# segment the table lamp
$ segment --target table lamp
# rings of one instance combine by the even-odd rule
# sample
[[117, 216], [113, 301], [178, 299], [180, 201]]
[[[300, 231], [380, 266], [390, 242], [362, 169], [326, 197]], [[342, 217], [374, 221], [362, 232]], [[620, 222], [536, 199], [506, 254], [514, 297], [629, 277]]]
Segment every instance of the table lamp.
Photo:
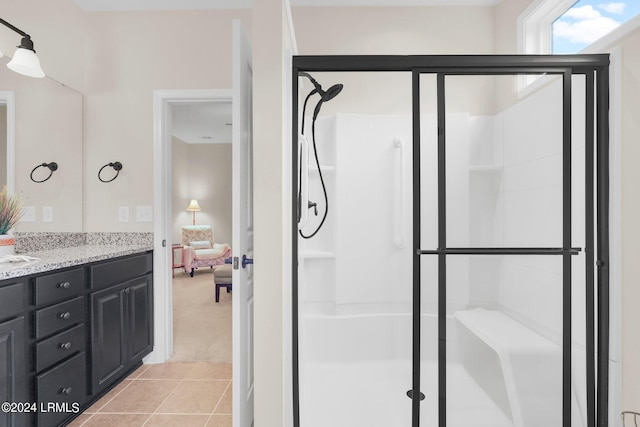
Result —
[[195, 214], [197, 211], [201, 211], [201, 209], [199, 205], [197, 200], [193, 199], [192, 199], [189, 205], [186, 210], [189, 211], [193, 212], [193, 225], [195, 225]]

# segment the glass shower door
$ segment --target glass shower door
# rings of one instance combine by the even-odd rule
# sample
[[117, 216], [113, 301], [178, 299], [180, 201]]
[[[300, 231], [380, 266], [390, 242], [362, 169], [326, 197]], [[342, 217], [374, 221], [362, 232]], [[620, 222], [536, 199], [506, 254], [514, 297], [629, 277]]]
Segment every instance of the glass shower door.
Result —
[[[420, 267], [437, 271], [437, 291], [422, 292], [422, 305], [438, 306], [437, 415], [421, 410], [420, 426], [487, 427], [587, 426], [586, 372], [585, 261], [585, 111], [584, 80], [565, 69], [545, 70], [544, 85], [524, 100], [513, 96], [513, 89], [523, 76], [499, 70], [489, 75], [472, 74], [472, 70], [451, 69], [437, 74], [437, 147], [431, 127], [422, 118], [420, 129], [420, 150], [434, 151], [437, 162], [437, 214], [422, 211], [420, 227], [437, 223], [437, 241], [422, 232], [421, 252]], [[433, 183], [421, 179], [420, 198], [433, 199]], [[423, 270], [421, 287], [424, 291], [432, 286]], [[420, 96], [420, 116], [431, 102]], [[424, 318], [421, 339], [430, 340]], [[420, 164], [420, 172], [432, 170], [433, 165]], [[422, 388], [434, 391], [432, 385], [423, 382]], [[423, 359], [421, 370], [429, 370], [428, 363]], [[423, 86], [426, 76], [421, 73], [419, 83]], [[572, 94], [572, 82], [577, 88]]]
[[[608, 161], [608, 57], [604, 55], [570, 56], [393, 56], [295, 57], [293, 71], [301, 79], [311, 71], [317, 80], [308, 90], [330, 103], [312, 124], [293, 114], [298, 143], [309, 142], [293, 156], [293, 188], [308, 184], [308, 222], [293, 225], [293, 415], [295, 427], [353, 426], [470, 427], [594, 427], [610, 420], [608, 405], [609, 334]], [[534, 75], [537, 84], [521, 97], [516, 88]], [[342, 83], [345, 90], [322, 92], [316, 83], [327, 89]], [[294, 98], [294, 110], [307, 103]], [[294, 78], [294, 94], [300, 89]], [[323, 203], [323, 185], [328, 199]]]

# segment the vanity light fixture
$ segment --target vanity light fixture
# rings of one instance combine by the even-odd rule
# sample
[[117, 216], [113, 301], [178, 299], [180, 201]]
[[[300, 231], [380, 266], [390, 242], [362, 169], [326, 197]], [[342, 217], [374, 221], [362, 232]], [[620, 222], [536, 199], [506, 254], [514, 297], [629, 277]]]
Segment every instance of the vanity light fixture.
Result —
[[21, 42], [13, 56], [13, 58], [7, 63], [7, 67], [15, 72], [28, 76], [38, 78], [46, 76], [40, 65], [39, 59], [36, 55], [33, 42], [28, 34], [0, 18], [0, 23], [14, 31], [22, 36]]
[[[51, 178], [53, 172], [57, 170], [59, 165], [55, 162], [51, 162], [49, 163], [44, 163], [40, 164], [33, 168], [31, 172], [30, 177], [33, 182], [40, 183], [44, 182]], [[45, 179], [39, 180], [34, 179], [33, 175], [36, 170], [41, 167], [45, 167], [48, 168], [50, 172], [49, 174]]]
[[[118, 177], [120, 170], [122, 170], [123, 166], [121, 162], [115, 161], [117, 162], [108, 163], [101, 167], [98, 173], [98, 177], [101, 182], [105, 182], [106, 183], [110, 182], [114, 180]], [[108, 166], [112, 167], [116, 171], [116, 175], [114, 177], [109, 180], [105, 180], [101, 178], [101, 174], [104, 168], [108, 167]]]

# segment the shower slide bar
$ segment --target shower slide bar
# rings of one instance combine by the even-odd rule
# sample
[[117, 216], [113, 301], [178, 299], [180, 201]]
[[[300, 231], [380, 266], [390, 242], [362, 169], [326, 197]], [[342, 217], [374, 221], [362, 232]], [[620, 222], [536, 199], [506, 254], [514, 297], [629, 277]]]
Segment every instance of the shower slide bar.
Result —
[[297, 207], [298, 211], [298, 228], [300, 229], [304, 228], [308, 221], [310, 204], [309, 195], [309, 144], [307, 139], [304, 135], [300, 134], [298, 138], [298, 144], [300, 163], [299, 190], [299, 206]]
[[581, 248], [572, 248], [568, 249], [560, 248], [444, 248], [446, 249], [426, 250], [417, 250], [417, 255], [437, 255], [441, 254], [450, 255], [577, 255], [581, 252]]

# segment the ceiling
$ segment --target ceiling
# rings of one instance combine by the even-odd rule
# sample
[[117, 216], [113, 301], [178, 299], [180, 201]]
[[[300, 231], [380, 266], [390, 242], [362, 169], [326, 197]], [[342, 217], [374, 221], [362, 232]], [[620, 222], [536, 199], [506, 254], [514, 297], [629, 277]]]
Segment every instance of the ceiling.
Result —
[[230, 143], [232, 136], [232, 107], [230, 102], [198, 102], [194, 103], [172, 104], [172, 135], [177, 138], [187, 143], [193, 144], [214, 143]]
[[[178, 10], [201, 9], [229, 9], [250, 8], [253, 0], [73, 0], [82, 9], [88, 11], [114, 11], [137, 10]], [[503, 0], [290, 0], [291, 6], [412, 6], [479, 6], [496, 5]]]

